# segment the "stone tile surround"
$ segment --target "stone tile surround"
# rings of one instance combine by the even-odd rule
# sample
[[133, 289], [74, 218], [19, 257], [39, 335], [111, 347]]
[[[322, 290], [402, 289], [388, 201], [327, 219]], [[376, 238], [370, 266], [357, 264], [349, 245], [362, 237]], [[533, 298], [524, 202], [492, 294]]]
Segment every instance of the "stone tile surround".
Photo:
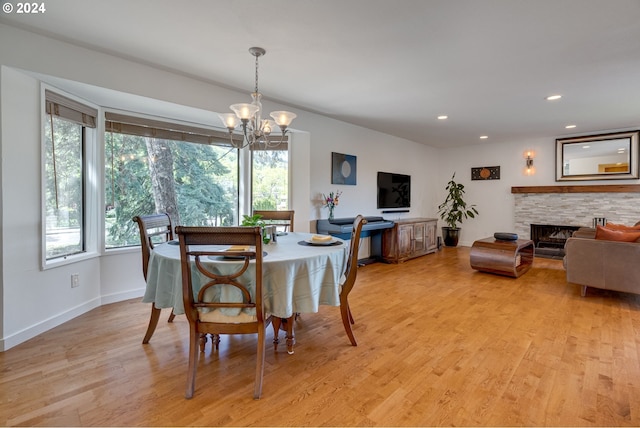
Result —
[[515, 210], [514, 208], [515, 231], [520, 237], [530, 239], [530, 224], [545, 224], [579, 226], [592, 227], [594, 217], [605, 217], [609, 222], [632, 225], [640, 220], [640, 193], [518, 193], [514, 194]]

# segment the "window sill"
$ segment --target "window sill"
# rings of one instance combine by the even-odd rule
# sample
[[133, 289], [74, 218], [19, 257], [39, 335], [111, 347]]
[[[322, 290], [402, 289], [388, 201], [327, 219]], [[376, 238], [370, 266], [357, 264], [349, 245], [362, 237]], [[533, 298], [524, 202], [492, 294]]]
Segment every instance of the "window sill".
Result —
[[49, 260], [45, 260], [43, 263], [42, 270], [54, 269], [59, 267], [77, 263], [99, 257], [99, 253], [91, 251], [79, 254], [76, 254], [58, 258]]
[[141, 245], [137, 245], [135, 246], [117, 247], [105, 249], [103, 256], [112, 256], [129, 253], [140, 253], [141, 249]]

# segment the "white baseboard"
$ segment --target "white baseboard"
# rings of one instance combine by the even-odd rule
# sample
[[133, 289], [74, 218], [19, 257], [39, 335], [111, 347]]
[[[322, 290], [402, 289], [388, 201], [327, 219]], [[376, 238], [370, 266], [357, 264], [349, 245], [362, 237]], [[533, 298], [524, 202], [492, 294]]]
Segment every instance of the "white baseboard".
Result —
[[137, 298], [141, 298], [145, 292], [145, 288], [137, 288], [139, 289], [130, 290], [123, 292], [115, 293], [108, 295], [103, 295], [101, 298], [101, 305], [105, 305], [122, 301]]
[[140, 288], [133, 290], [107, 295], [95, 298], [55, 316], [29, 327], [9, 336], [0, 339], [0, 352], [3, 352], [11, 348], [35, 337], [70, 320], [102, 305], [108, 304], [141, 297], [144, 295], [145, 288]]
[[4, 338], [0, 340], [0, 351], [4, 352], [9, 349], [41, 334], [70, 320], [91, 310], [101, 305], [100, 298], [95, 298], [55, 316], [40, 322], [36, 324]]

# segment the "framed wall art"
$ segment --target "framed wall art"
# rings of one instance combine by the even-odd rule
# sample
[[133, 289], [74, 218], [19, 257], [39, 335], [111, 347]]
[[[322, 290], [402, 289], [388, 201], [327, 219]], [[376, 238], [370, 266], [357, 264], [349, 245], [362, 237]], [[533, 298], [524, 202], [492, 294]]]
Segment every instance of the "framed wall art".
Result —
[[356, 156], [340, 153], [332, 152], [332, 179], [331, 183], [333, 184], [356, 185], [357, 167], [357, 161]]
[[490, 166], [486, 167], [471, 167], [471, 180], [495, 180], [500, 179], [500, 166]]

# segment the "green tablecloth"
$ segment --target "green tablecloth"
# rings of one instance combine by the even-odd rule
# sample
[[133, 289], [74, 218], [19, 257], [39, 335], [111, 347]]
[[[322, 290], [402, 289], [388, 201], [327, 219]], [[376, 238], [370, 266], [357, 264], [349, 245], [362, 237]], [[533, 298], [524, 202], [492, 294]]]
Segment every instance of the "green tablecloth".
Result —
[[[263, 287], [265, 311], [278, 317], [287, 318], [296, 313], [308, 313], [317, 312], [320, 305], [339, 306], [339, 286], [345, 269], [348, 252], [348, 240], [333, 246], [316, 246], [300, 245], [299, 241], [305, 241], [311, 238], [311, 234], [289, 232], [286, 236], [278, 236], [278, 242], [263, 246], [263, 250], [267, 253], [263, 260]], [[147, 286], [143, 302], [154, 303], [157, 308], [173, 308], [175, 314], [184, 314], [179, 246], [166, 243], [155, 247], [150, 256], [147, 277]], [[222, 271], [231, 269], [235, 262], [217, 258], [206, 261]], [[200, 286], [194, 276], [194, 291], [197, 292]], [[226, 247], [209, 247], [209, 249], [223, 249]]]

